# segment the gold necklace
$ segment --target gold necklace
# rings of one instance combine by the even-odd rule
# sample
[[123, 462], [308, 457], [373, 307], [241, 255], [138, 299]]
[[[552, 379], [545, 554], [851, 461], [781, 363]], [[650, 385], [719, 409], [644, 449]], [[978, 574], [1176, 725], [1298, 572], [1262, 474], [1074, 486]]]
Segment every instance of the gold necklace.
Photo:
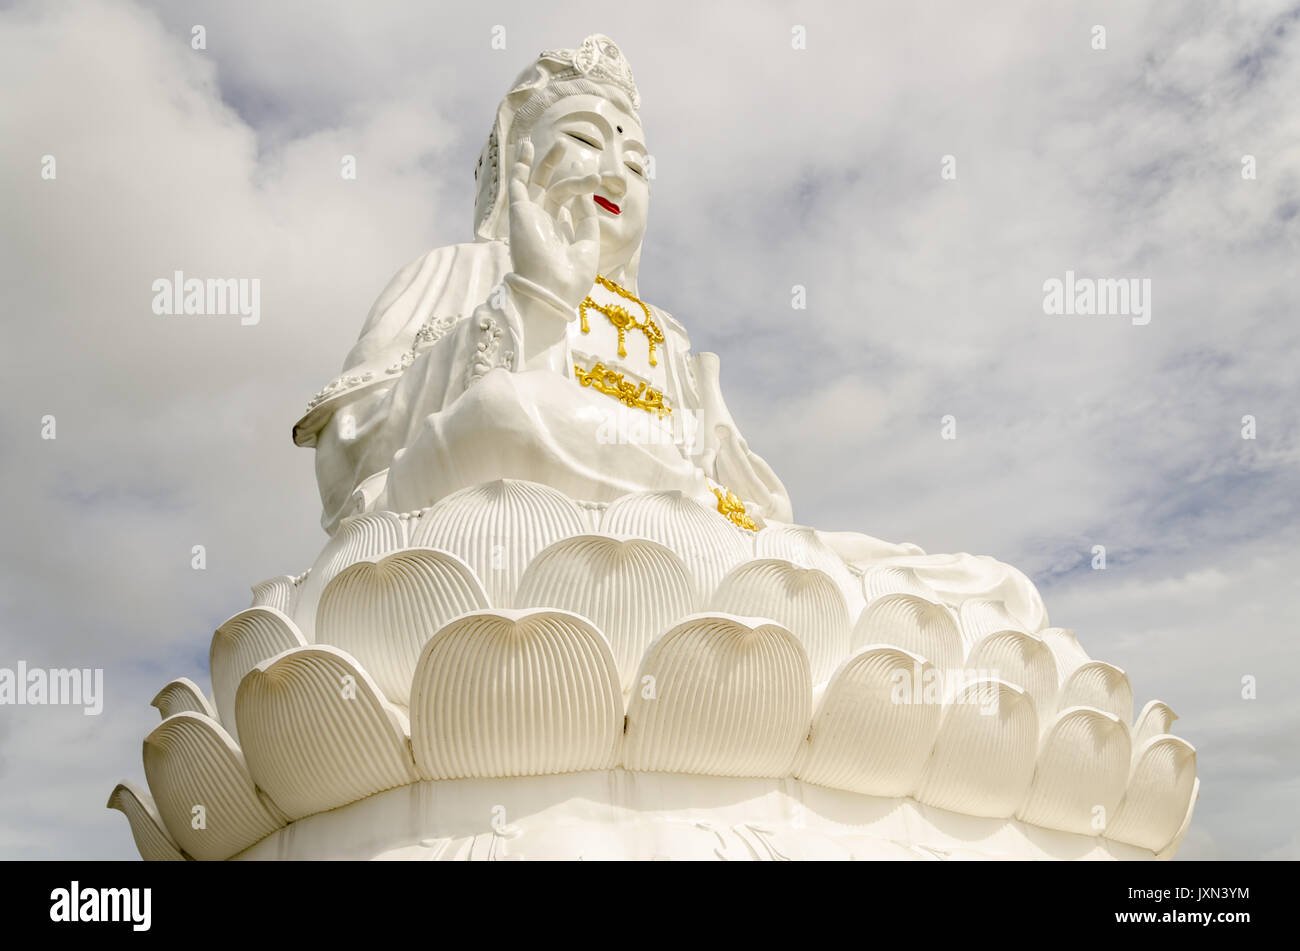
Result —
[[648, 306], [640, 299], [616, 283], [598, 274], [595, 280], [599, 285], [627, 300], [639, 305], [644, 315], [644, 320], [638, 320], [634, 314], [618, 304], [601, 305], [588, 296], [579, 304], [580, 328], [583, 334], [591, 332], [586, 310], [593, 309], [605, 315], [618, 332], [618, 356], [627, 357], [626, 334], [629, 329], [637, 329], [643, 332], [648, 341], [648, 356], [650, 366], [657, 366], [656, 346], [666, 341], [663, 332], [651, 316]]

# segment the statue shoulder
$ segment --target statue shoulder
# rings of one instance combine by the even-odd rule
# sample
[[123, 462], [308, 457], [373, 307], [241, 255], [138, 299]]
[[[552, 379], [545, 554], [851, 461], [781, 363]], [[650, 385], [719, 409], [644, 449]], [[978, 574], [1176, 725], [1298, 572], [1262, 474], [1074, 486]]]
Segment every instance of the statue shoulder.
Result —
[[678, 342], [678, 348], [684, 353], [690, 349], [690, 340], [685, 326], [670, 313], [658, 306], [647, 302], [653, 316], [665, 334], [671, 334]]
[[676, 398], [683, 406], [694, 409], [699, 408], [705, 398], [701, 390], [701, 381], [696, 371], [696, 363], [700, 356], [691, 352], [691, 342], [685, 326], [669, 312], [653, 304], [649, 304], [652, 316], [659, 325], [665, 336], [670, 354], [670, 375], [675, 381]]
[[503, 277], [510, 267], [509, 247], [501, 240], [462, 243], [435, 248], [416, 258], [400, 269], [390, 280], [369, 311], [356, 344], [345, 359], [344, 370], [366, 363], [379, 351], [387, 348], [395, 337], [404, 331], [421, 304], [437, 306], [451, 296], [475, 295], [484, 283], [489, 288]]
[[391, 279], [370, 310], [358, 340], [345, 358], [343, 370], [310, 400], [307, 411], [294, 427], [294, 441], [301, 446], [313, 446], [318, 432], [339, 406], [377, 388], [391, 385], [405, 366], [401, 359], [410, 349], [422, 327], [436, 317], [451, 322], [468, 315], [510, 269], [509, 247], [503, 240], [463, 243], [435, 248], [405, 265]]

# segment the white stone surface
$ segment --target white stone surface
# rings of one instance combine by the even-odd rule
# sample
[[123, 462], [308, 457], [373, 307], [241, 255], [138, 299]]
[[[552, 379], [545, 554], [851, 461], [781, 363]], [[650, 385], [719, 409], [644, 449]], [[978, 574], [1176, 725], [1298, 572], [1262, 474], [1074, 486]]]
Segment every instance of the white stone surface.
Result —
[[505, 479], [467, 488], [443, 500], [424, 512], [412, 528], [412, 544], [450, 551], [465, 561], [482, 580], [491, 607], [512, 608], [516, 590], [526, 569], [536, 555], [556, 541], [582, 533], [586, 524], [582, 508], [563, 493], [544, 485], [517, 479]]
[[908, 593], [892, 593], [875, 598], [858, 619], [852, 634], [852, 644], [855, 649], [874, 644], [888, 644], [912, 651], [946, 672], [960, 667], [964, 659], [962, 637], [956, 619], [948, 608]]
[[[143, 742], [148, 793], [123, 783], [112, 794], [145, 858], [1170, 858], [1186, 833], [1198, 790], [1193, 747], [1169, 733], [1175, 714], [1152, 701], [1132, 728], [1133, 692], [1124, 671], [1088, 656], [1071, 629], [1051, 628], [1039, 592], [1019, 570], [983, 555], [925, 553], [915, 546], [797, 524], [783, 483], [742, 437], [722, 397], [718, 357], [693, 351], [684, 325], [638, 295], [638, 274], [649, 196], [635, 82], [616, 45], [597, 34], [576, 49], [547, 52], [526, 69], [500, 107], [478, 168], [474, 242], [434, 250], [401, 270], [375, 304], [340, 376], [323, 388], [295, 428], [295, 441], [313, 448], [328, 540], [309, 571], [254, 584], [252, 605], [217, 628], [210, 652], [213, 703], [189, 680], [168, 683], [153, 701], [165, 719]], [[592, 386], [591, 360], [622, 376], [626, 389]]]
[[488, 597], [474, 572], [453, 554], [429, 548], [411, 548], [393, 551], [375, 560], [363, 559], [344, 568], [327, 584], [318, 607], [315, 627], [317, 642], [334, 645], [350, 653], [369, 673], [390, 701], [406, 706], [415, 669], [424, 644], [450, 620], [464, 614], [489, 607]]
[[144, 771], [161, 820], [175, 842], [187, 855], [200, 860], [222, 860], [253, 844], [286, 823], [283, 816], [258, 793], [243, 754], [229, 733], [213, 720], [199, 714], [181, 712], [166, 719], [145, 738], [143, 748]]
[[127, 817], [137, 849], [145, 861], [184, 861], [186, 857], [165, 827], [152, 797], [134, 784], [124, 781], [116, 786], [107, 803], [108, 808], [119, 810]]
[[946, 810], [982, 817], [1010, 817], [1024, 798], [1034, 771], [1038, 740], [1038, 723], [1032, 699], [1024, 689], [1002, 681], [989, 679], [966, 684], [946, 708], [940, 730], [915, 796], [920, 802]]
[[277, 609], [258, 606], [241, 611], [222, 624], [213, 635], [209, 655], [209, 663], [216, 707], [222, 724], [236, 739], [238, 735], [235, 713], [235, 698], [240, 680], [260, 662], [285, 650], [305, 645], [306, 641], [294, 622]]
[[1059, 704], [1061, 709], [1073, 706], [1089, 706], [1112, 713], [1126, 724], [1132, 721], [1134, 703], [1131, 685], [1125, 672], [1116, 666], [1100, 661], [1089, 661], [1076, 668], [1061, 687]]
[[[585, 527], [539, 551], [520, 571], [526, 608], [480, 608], [481, 594], [459, 603], [472, 609], [454, 616], [453, 592], [482, 592], [476, 572], [451, 553], [411, 546], [371, 559], [366, 544], [332, 557], [316, 633], [337, 633], [386, 668], [425, 636], [408, 680], [393, 678], [386, 691], [358, 658], [338, 645], [306, 645], [290, 620], [272, 607], [251, 608], [221, 626], [213, 638], [214, 677], [241, 742], [204, 712], [212, 707], [195, 684], [175, 680], [155, 700], [166, 718], [145, 744], [146, 772], [153, 794], [114, 794], [147, 858], [228, 858], [279, 828], [339, 813], [370, 817], [372, 799], [395, 802], [394, 787], [571, 774], [644, 777], [679, 794], [715, 788], [720, 778], [772, 781], [766, 790], [841, 790], [854, 810], [891, 809], [903, 800], [909, 825], [902, 831], [823, 831], [786, 850], [812, 856], [985, 857], [1008, 854], [1065, 857], [1169, 857], [1185, 834], [1196, 791], [1194, 749], [1167, 732], [1175, 715], [1158, 701], [1147, 705], [1130, 741], [1127, 679], [1108, 664], [1086, 661], [1060, 687], [1053, 648], [1042, 638], [1017, 630], [992, 630], [962, 659], [962, 635], [951, 609], [908, 594], [882, 594], [865, 609], [854, 634], [875, 641], [850, 652], [845, 635], [833, 674], [815, 695], [808, 650], [792, 626], [832, 657], [834, 640], [806, 633], [826, 620], [825, 605], [843, 607], [839, 588], [820, 570], [704, 544], [683, 527], [697, 518], [694, 502], [672, 495], [630, 495], [670, 543], [592, 533]], [[590, 832], [593, 850], [626, 848], [625, 858], [677, 847], [693, 855], [700, 842], [671, 831], [701, 803], [673, 798], [640, 817], [606, 811]], [[691, 611], [728, 550], [740, 560], [713, 593], [722, 602], [745, 598], [786, 619]], [[731, 857], [749, 813], [703, 809], [720, 854]], [[532, 804], [536, 821], [586, 822], [577, 803]], [[523, 855], [590, 854], [583, 837], [567, 852], [539, 828]], [[316, 843], [253, 849], [249, 855], [278, 855], [276, 848], [355, 856], [358, 845]], [[438, 850], [475, 856], [491, 839], [453, 837]], [[964, 621], [995, 627], [1007, 617], [996, 605], [980, 604]], [[204, 831], [190, 828], [189, 811], [198, 801], [215, 810]], [[419, 837], [375, 854], [428, 855]], [[926, 653], [952, 660], [963, 680], [947, 681]], [[975, 663], [996, 664], [1005, 680], [986, 678]], [[1099, 704], [1053, 708], [1085, 693]], [[499, 513], [492, 491], [468, 495]], [[602, 624], [614, 626], [622, 664]], [[376, 577], [381, 566], [393, 571], [389, 584]], [[606, 829], [611, 814], [628, 829]], [[668, 776], [698, 780], [671, 786]]]
[[469, 779], [417, 783], [297, 822], [234, 857], [241, 860], [399, 859], [404, 860], [723, 860], [752, 861], [835, 859], [930, 861], [978, 858], [1003, 859], [1153, 860], [1153, 852], [1102, 838], [1043, 829], [1012, 819], [980, 819], [924, 806], [910, 799], [865, 796], [796, 781], [630, 772], [618, 769], [514, 779]]
[[916, 790], [932, 750], [944, 710], [940, 703], [898, 703], [894, 693], [899, 678], [917, 678], [922, 682], [933, 666], [924, 657], [896, 647], [863, 647], [839, 667], [820, 700], [803, 757], [795, 772], [799, 780], [880, 797], [905, 796]]
[[383, 697], [377, 684], [343, 650], [321, 645], [291, 649], [255, 667], [241, 682], [236, 702], [236, 717], [242, 725], [242, 748], [251, 773], [259, 786], [291, 821], [417, 780], [409, 744], [406, 717]]
[[196, 684], [187, 678], [178, 678], [165, 685], [154, 698], [151, 705], [158, 709], [163, 719], [181, 712], [192, 712], [202, 714], [213, 719], [217, 719], [217, 715], [211, 703]]
[[520, 607], [551, 607], [569, 611], [590, 619], [608, 639], [617, 663], [624, 694], [632, 690], [642, 657], [653, 639], [677, 620], [693, 612], [699, 603], [698, 585], [679, 557], [666, 547], [647, 539], [619, 539], [611, 536], [591, 534], [571, 537], [552, 544], [528, 566], [515, 600]]
[[688, 616], [651, 645], [642, 663], [628, 708], [623, 762], [633, 770], [700, 773], [718, 776], [789, 776], [798, 747], [808, 731], [811, 712], [811, 684], [807, 655], [799, 641], [784, 627], [766, 620], [714, 613]]
[[1125, 796], [1109, 829], [1111, 835], [1139, 846], [1157, 851], [1165, 849], [1179, 831], [1185, 816], [1185, 804], [1192, 800], [1198, 782], [1196, 778], [1196, 751], [1188, 742], [1176, 736], [1165, 734], [1148, 738], [1134, 754], [1134, 762]]
[[1017, 815], [1022, 820], [1040, 826], [1086, 835], [1100, 834], [1115, 814], [1124, 791], [1130, 767], [1130, 742], [1127, 724], [1113, 714], [1087, 707], [1073, 707], [1059, 713], [1045, 732], [1030, 790]]
[[787, 629], [798, 638], [808, 655], [813, 684], [824, 684], [849, 652], [849, 614], [841, 591], [831, 576], [818, 568], [801, 568], [786, 560], [759, 558], [736, 567], [726, 576], [710, 598], [708, 606], [709, 611], [769, 618]]
[[530, 775], [614, 767], [619, 761], [623, 735], [622, 693], [618, 670], [606, 639], [587, 619], [559, 610], [480, 611], [452, 621], [427, 643], [417, 666], [411, 697], [411, 745], [419, 774], [428, 779]]

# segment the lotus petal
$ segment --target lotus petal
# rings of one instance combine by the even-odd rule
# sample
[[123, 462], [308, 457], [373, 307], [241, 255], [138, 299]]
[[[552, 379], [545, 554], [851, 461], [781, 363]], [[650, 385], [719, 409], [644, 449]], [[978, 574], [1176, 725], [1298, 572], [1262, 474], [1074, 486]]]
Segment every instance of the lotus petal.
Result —
[[218, 716], [202, 691], [191, 679], [181, 677], [171, 681], [161, 689], [150, 704], [158, 709], [163, 719], [180, 712], [193, 712], [202, 714], [216, 720]]
[[236, 614], [221, 625], [214, 634], [210, 651], [210, 672], [216, 705], [222, 724], [238, 739], [235, 711], [235, 696], [239, 683], [247, 673], [260, 663], [292, 647], [304, 646], [306, 641], [292, 620], [275, 608], [253, 607]]
[[408, 519], [392, 512], [382, 511], [345, 518], [325, 546], [300, 586], [293, 617], [308, 642], [315, 641], [315, 619], [321, 594], [335, 576], [357, 561], [374, 559], [389, 552], [406, 547], [408, 534]]
[[252, 585], [253, 600], [251, 606], [259, 606], [272, 607], [292, 617], [298, 590], [298, 579], [288, 575], [281, 575]]
[[850, 647], [849, 616], [843, 595], [833, 579], [820, 569], [800, 568], [782, 559], [760, 559], [737, 566], [722, 581], [708, 602], [708, 612], [768, 618], [783, 626], [799, 639], [808, 654], [813, 683], [824, 683], [848, 655]]
[[850, 618], [856, 618], [865, 606], [862, 581], [853, 574], [840, 556], [820, 538], [819, 533], [811, 527], [795, 525], [772, 524], [758, 533], [755, 542], [755, 556], [759, 558], [775, 558], [789, 561], [799, 567], [819, 569], [829, 575], [841, 589]]
[[482, 583], [492, 606], [503, 608], [512, 606], [515, 591], [528, 565], [539, 552], [560, 539], [586, 532], [586, 521], [583, 510], [565, 494], [553, 488], [531, 482], [504, 479], [463, 489], [446, 497], [424, 513], [412, 531], [411, 545], [437, 548], [454, 553], [472, 568]]
[[120, 810], [127, 818], [137, 850], [144, 861], [185, 861], [186, 857], [164, 825], [152, 797], [132, 783], [124, 780], [116, 786], [108, 799], [107, 808]]
[[812, 692], [807, 654], [796, 637], [785, 628], [764, 619], [702, 613], [685, 619], [652, 644], [643, 662], [629, 706], [623, 759], [628, 770], [700, 773], [718, 776], [782, 777], [789, 775], [798, 747], [809, 731]]
[[694, 579], [701, 597], [706, 601], [723, 578], [732, 568], [751, 557], [753, 548], [752, 533], [733, 524], [725, 517], [677, 491], [631, 493], [611, 503], [601, 521], [601, 531], [606, 534], [647, 538], [662, 544], [680, 557]]
[[945, 712], [934, 747], [915, 798], [922, 803], [956, 812], [985, 817], [1010, 817], [1021, 801], [1032, 778], [1037, 750], [1038, 730], [1034, 705], [1024, 689], [998, 680], [985, 680], [966, 685]]
[[416, 669], [411, 700], [411, 741], [418, 771], [426, 779], [520, 776], [614, 768], [624, 727], [619, 674], [606, 638], [587, 620], [569, 612], [554, 610], [497, 610], [471, 614], [450, 622], [425, 645]]
[[1008, 610], [1004, 602], [985, 599], [972, 598], [961, 602], [959, 610], [959, 621], [964, 647], [964, 654], [968, 656], [977, 644], [990, 634], [1005, 630], [1015, 630], [1028, 633], [1028, 627]]
[[1056, 659], [1059, 683], [1063, 684], [1076, 669], [1090, 660], [1088, 655], [1079, 644], [1074, 630], [1070, 629], [1051, 627], [1039, 631], [1037, 636], [1043, 639], [1051, 649]]
[[1133, 698], [1131, 686], [1124, 671], [1110, 664], [1091, 660], [1077, 668], [1061, 688], [1059, 703], [1060, 710], [1075, 706], [1090, 706], [1113, 714], [1121, 719], [1126, 725], [1131, 722], [1133, 714]]
[[814, 717], [808, 747], [796, 774], [803, 781], [874, 796], [899, 797], [910, 794], [918, 784], [935, 739], [943, 713], [941, 697], [927, 695], [925, 688], [934, 667], [921, 656], [895, 647], [869, 647], [859, 651], [841, 665], [828, 684]]
[[1196, 780], [1196, 750], [1180, 737], [1165, 734], [1148, 739], [1137, 751], [1125, 796], [1107, 830], [1108, 838], [1160, 852], [1170, 846], [1188, 813]]
[[873, 600], [861, 614], [852, 632], [851, 645], [854, 650], [870, 645], [888, 645], [898, 647], [919, 655], [934, 664], [943, 674], [961, 667], [964, 654], [961, 635], [955, 617], [947, 607], [910, 594], [888, 594]]
[[622, 540], [605, 535], [585, 534], [558, 541], [539, 554], [527, 568], [514, 601], [522, 608], [550, 608], [570, 611], [588, 619], [607, 636], [620, 673], [623, 692], [632, 690], [639, 663], [650, 643], [676, 621], [697, 609], [698, 593], [691, 575], [677, 555], [661, 544], [645, 539]]
[[966, 661], [967, 670], [974, 670], [976, 678], [998, 679], [1024, 688], [1035, 702], [1040, 721], [1045, 725], [1056, 710], [1056, 697], [1058, 689], [1058, 677], [1054, 655], [1046, 643], [1035, 635], [1015, 630], [1003, 630], [986, 635], [975, 647]]
[[357, 561], [335, 576], [321, 596], [316, 619], [316, 640], [347, 650], [378, 684], [389, 700], [403, 707], [407, 706], [416, 663], [426, 642], [452, 618], [489, 607], [487, 595], [471, 569], [455, 555], [429, 548], [406, 548], [372, 560]]
[[1148, 740], [1155, 736], [1171, 733], [1173, 724], [1179, 717], [1169, 706], [1158, 700], [1152, 700], [1147, 703], [1138, 717], [1133, 732], [1133, 748], [1135, 752], [1141, 749]]
[[1198, 777], [1194, 783], [1183, 821], [1173, 840], [1162, 850], [1156, 856], [1158, 860], [1165, 861], [1172, 859], [1179, 849], [1188, 831], [1194, 813], [1195, 805], [1199, 798], [1200, 781]]
[[201, 714], [182, 712], [166, 719], [147, 736], [143, 745], [144, 771], [163, 823], [181, 849], [197, 860], [223, 860], [244, 849], [286, 824], [281, 816], [274, 814], [257, 792], [240, 749], [229, 734], [217, 722]]
[[937, 604], [942, 600], [932, 587], [923, 581], [914, 569], [906, 567], [878, 565], [865, 568], [862, 578], [862, 592], [868, 604], [876, 599], [893, 594], [908, 594]]
[[341, 806], [390, 788], [418, 781], [408, 745], [403, 714], [383, 697], [377, 684], [346, 652], [331, 646], [315, 645], [292, 649], [255, 667], [242, 681], [235, 701], [245, 759], [256, 782], [292, 820]]
[[1127, 724], [1111, 713], [1086, 707], [1073, 707], [1060, 713], [1044, 735], [1035, 774], [1025, 801], [1017, 815], [1022, 821], [1044, 827], [1090, 836], [1102, 835], [1107, 821], [1115, 815], [1128, 778], [1130, 755], [1130, 743]]

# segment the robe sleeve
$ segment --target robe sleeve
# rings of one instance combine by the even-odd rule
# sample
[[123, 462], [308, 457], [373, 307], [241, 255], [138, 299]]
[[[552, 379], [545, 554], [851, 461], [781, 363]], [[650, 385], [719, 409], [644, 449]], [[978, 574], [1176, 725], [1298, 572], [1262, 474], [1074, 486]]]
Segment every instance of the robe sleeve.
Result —
[[[343, 373], [323, 389], [294, 428], [294, 441], [301, 446], [315, 448], [315, 467], [322, 503], [322, 526], [332, 534], [341, 519], [356, 510], [354, 491], [376, 492], [363, 487], [387, 468], [408, 420], [400, 418], [395, 403], [410, 399], [408, 373], [421, 362], [425, 381], [438, 374], [429, 372], [427, 354], [438, 351], [433, 360], [444, 367], [439, 387], [431, 387], [421, 396], [440, 405], [465, 387], [466, 374], [452, 372], [457, 357], [465, 368], [480, 353], [478, 345], [494, 336], [478, 326], [479, 307], [492, 300], [492, 289], [500, 285], [509, 267], [509, 249], [500, 241], [438, 247], [402, 268], [388, 284], [370, 310], [358, 340], [345, 359]], [[518, 331], [517, 319], [504, 314], [497, 318], [498, 329], [513, 320]], [[511, 308], [498, 299], [499, 309]]]
[[735, 493], [745, 505], [747, 512], [759, 515], [767, 520], [790, 522], [793, 517], [789, 495], [781, 481], [766, 461], [750, 450], [725, 404], [719, 381], [720, 361], [716, 354], [708, 352], [691, 354], [689, 340], [683, 327], [671, 315], [655, 308], [669, 330], [679, 339], [673, 370], [679, 402], [695, 414], [689, 455], [709, 479]]
[[558, 341], [535, 360], [562, 375], [571, 359], [563, 330], [554, 326], [566, 319], [559, 314], [521, 306], [519, 283], [504, 277], [467, 316], [448, 321], [444, 330], [436, 320], [430, 334], [439, 333], [428, 343], [417, 337], [414, 347], [400, 360], [401, 373], [382, 387], [371, 388], [338, 405], [316, 433], [316, 472], [323, 505], [322, 525], [332, 534], [343, 517], [370, 509], [384, 497], [386, 475], [396, 452], [416, 441], [425, 418], [445, 409], [487, 372], [499, 368], [515, 371], [525, 368], [522, 360], [528, 335]]
[[719, 381], [720, 361], [716, 354], [705, 352], [693, 356], [692, 369], [699, 391], [701, 420], [700, 424], [701, 438], [705, 451], [703, 467], [707, 475], [736, 494], [745, 505], [747, 511], [758, 514], [767, 520], [790, 522], [794, 519], [788, 491], [767, 462], [749, 448], [724, 402]]

